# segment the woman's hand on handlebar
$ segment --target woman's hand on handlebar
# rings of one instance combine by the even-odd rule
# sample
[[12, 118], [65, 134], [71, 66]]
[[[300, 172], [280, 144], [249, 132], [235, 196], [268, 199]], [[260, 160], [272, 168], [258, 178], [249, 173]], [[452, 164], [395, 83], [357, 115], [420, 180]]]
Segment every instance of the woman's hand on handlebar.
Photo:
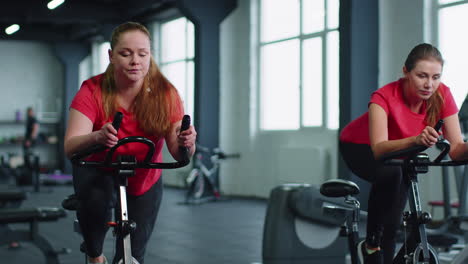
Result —
[[109, 122], [104, 125], [103, 126], [100, 130], [96, 131], [96, 143], [104, 145], [108, 147], [112, 147], [117, 144], [118, 140], [117, 133], [116, 129], [111, 125], [113, 124]]
[[180, 131], [180, 128], [178, 129], [177, 142], [180, 147], [186, 147], [190, 149], [191, 151], [195, 145], [197, 133], [194, 127], [192, 126], [190, 126], [187, 130], [183, 131]]
[[427, 125], [417, 137], [416, 135], [416, 141], [415, 139], [417, 145], [423, 145], [427, 147], [431, 147], [435, 145], [436, 144], [438, 140], [439, 134], [433, 127], [428, 126]]

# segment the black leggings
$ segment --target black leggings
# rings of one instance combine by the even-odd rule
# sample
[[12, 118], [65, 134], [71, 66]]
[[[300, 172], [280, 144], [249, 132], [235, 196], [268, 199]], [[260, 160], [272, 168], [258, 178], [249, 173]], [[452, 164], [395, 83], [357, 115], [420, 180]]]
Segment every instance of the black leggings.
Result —
[[[102, 255], [104, 239], [109, 228], [106, 223], [111, 219], [112, 209], [116, 203], [116, 195], [113, 176], [95, 169], [73, 168], [73, 174], [75, 191], [80, 201], [80, 205], [77, 211], [77, 217], [79, 221], [81, 230], [86, 247], [87, 256], [96, 257]], [[145, 193], [139, 196], [127, 195], [127, 203], [129, 220], [134, 220], [138, 226], [131, 236], [132, 255], [140, 264], [144, 264], [144, 256], [147, 243], [152, 233], [159, 210], [162, 197], [162, 178]], [[121, 243], [117, 244], [113, 263], [117, 263], [122, 257], [122, 248]]]
[[379, 162], [375, 161], [370, 145], [347, 143], [340, 142], [340, 151], [342, 156], [350, 170], [356, 175], [372, 184], [369, 196], [368, 205], [368, 216], [366, 241], [369, 245], [382, 247], [384, 259], [384, 263], [391, 264], [395, 253], [396, 235], [401, 223], [402, 215], [407, 199], [409, 184], [407, 180], [403, 178], [403, 174], [400, 167], [388, 166], [384, 166]]

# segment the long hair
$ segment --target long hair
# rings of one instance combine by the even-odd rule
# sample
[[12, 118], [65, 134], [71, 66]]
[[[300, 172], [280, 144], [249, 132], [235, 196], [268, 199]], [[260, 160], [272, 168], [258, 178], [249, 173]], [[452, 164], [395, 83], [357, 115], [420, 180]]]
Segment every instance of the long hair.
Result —
[[[443, 68], [444, 61], [442, 56], [439, 50], [435, 46], [426, 43], [422, 43], [414, 47], [408, 55], [405, 64], [406, 69], [409, 73], [413, 69], [420, 60], [434, 60], [438, 61]], [[430, 126], [434, 126], [437, 122], [439, 118], [442, 107], [444, 103], [444, 100], [440, 90], [441, 89], [437, 89], [435, 93], [427, 100], [427, 111], [425, 120], [426, 124]]]
[[[151, 54], [149, 69], [147, 74], [144, 79], [142, 88], [136, 97], [133, 105], [130, 110], [133, 114], [140, 127], [145, 133], [157, 136], [164, 136], [169, 130], [171, 122], [171, 113], [177, 110], [178, 96], [177, 90], [174, 87], [160, 71]], [[102, 83], [102, 98], [104, 111], [106, 120], [116, 113], [118, 107], [113, 65], [110, 63], [105, 71]], [[127, 22], [116, 27], [112, 33], [110, 46], [112, 50], [116, 46], [122, 34], [131, 31], [141, 31], [151, 40], [149, 31], [141, 24], [134, 22]]]

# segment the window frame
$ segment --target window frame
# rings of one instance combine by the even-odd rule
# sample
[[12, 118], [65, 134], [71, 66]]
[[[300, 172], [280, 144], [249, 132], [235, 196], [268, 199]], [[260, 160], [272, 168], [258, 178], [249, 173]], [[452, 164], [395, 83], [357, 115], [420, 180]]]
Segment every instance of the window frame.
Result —
[[[328, 80], [328, 54], [327, 39], [329, 34], [333, 32], [338, 32], [338, 40], [340, 35], [339, 28], [339, 24], [333, 28], [328, 27], [329, 22], [328, 5], [330, 0], [322, 0], [324, 3], [323, 30], [311, 33], [303, 34], [303, 13], [302, 9], [304, 0], [299, 0], [299, 34], [295, 36], [271, 41], [262, 41], [262, 17], [261, 0], [257, 0], [255, 11], [257, 19], [255, 28], [257, 36], [255, 36], [256, 47], [254, 52], [257, 54], [256, 63], [256, 96], [256, 102], [258, 109], [256, 112], [257, 130], [261, 132], [288, 131], [297, 131], [313, 129], [328, 130], [336, 131], [340, 128], [328, 128], [329, 120], [327, 113], [329, 105], [328, 104], [329, 85]], [[291, 40], [299, 39], [299, 74], [298, 78], [299, 84], [299, 125], [297, 129], [268, 129], [262, 128], [262, 116], [263, 106], [261, 101], [262, 91], [261, 92], [262, 78], [261, 74], [262, 68], [262, 48], [269, 45]], [[304, 60], [303, 55], [303, 42], [313, 38], [320, 38], [322, 47], [322, 99], [322, 111], [321, 115], [322, 124], [319, 126], [304, 126], [303, 97], [303, 84], [304, 80], [303, 75]], [[336, 119], [339, 120], [339, 115]], [[338, 88], [339, 90], [339, 81]]]
[[[187, 18], [183, 16], [176, 16], [155, 22], [152, 26], [152, 30], [153, 38], [157, 38], [157, 41], [153, 41], [153, 55], [156, 62], [159, 68], [163, 73], [163, 68], [168, 65], [179, 63], [184, 63], [185, 70], [184, 83], [185, 89], [184, 94], [184, 98], [181, 98], [184, 103], [184, 109], [187, 114], [191, 115], [193, 121], [195, 114], [195, 66], [195, 49], [193, 52], [193, 56], [189, 56], [189, 46], [188, 42], [193, 39], [193, 47], [195, 47], [195, 25]], [[165, 61], [162, 61], [163, 44], [162, 43], [164, 36], [162, 36], [162, 28], [164, 24], [174, 21], [180, 19], [185, 19], [185, 44], [184, 42], [185, 55], [182, 59], [178, 59]], [[188, 25], [190, 22], [193, 26], [193, 35], [190, 39]], [[189, 63], [192, 63], [193, 67], [193, 78], [189, 78], [190, 76], [190, 70]], [[190, 102], [192, 107], [188, 110]], [[187, 97], [192, 95], [191, 100]], [[189, 91], [190, 87], [192, 87], [192, 91]], [[179, 89], [177, 86], [176, 88], [178, 91]]]
[[[431, 16], [432, 19], [429, 18], [425, 21], [429, 21], [430, 29], [425, 32], [429, 35], [427, 39], [431, 40], [434, 45], [440, 49], [441, 44], [439, 40], [440, 34], [439, 21], [440, 17], [439, 14], [442, 9], [447, 8], [454, 7], [462, 5], [468, 5], [468, 0], [457, 0], [451, 3], [447, 3], [443, 4], [439, 3], [439, 0], [433, 0], [430, 2], [431, 6], [427, 9], [429, 10], [427, 16]], [[441, 51], [445, 61], [445, 58], [442, 49]], [[461, 105], [456, 105], [460, 108], [461, 108]], [[460, 102], [463, 103], [463, 100]], [[468, 93], [467, 95], [464, 96], [468, 96]]]

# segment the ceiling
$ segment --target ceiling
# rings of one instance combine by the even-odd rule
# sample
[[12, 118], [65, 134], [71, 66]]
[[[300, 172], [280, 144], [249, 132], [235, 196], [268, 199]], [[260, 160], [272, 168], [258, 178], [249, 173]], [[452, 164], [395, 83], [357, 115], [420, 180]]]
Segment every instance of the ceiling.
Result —
[[[51, 0], [12, 0], [7, 2], [3, 1], [0, 11], [0, 39], [53, 41], [87, 41], [108, 31], [120, 23], [127, 21], [136, 21], [144, 23], [157, 18], [157, 14], [168, 16], [174, 13], [176, 0], [66, 0], [63, 4], [52, 10], [47, 9], [47, 3]], [[4, 29], [12, 24], [19, 24], [21, 28], [19, 31], [11, 35], [6, 35]]]

